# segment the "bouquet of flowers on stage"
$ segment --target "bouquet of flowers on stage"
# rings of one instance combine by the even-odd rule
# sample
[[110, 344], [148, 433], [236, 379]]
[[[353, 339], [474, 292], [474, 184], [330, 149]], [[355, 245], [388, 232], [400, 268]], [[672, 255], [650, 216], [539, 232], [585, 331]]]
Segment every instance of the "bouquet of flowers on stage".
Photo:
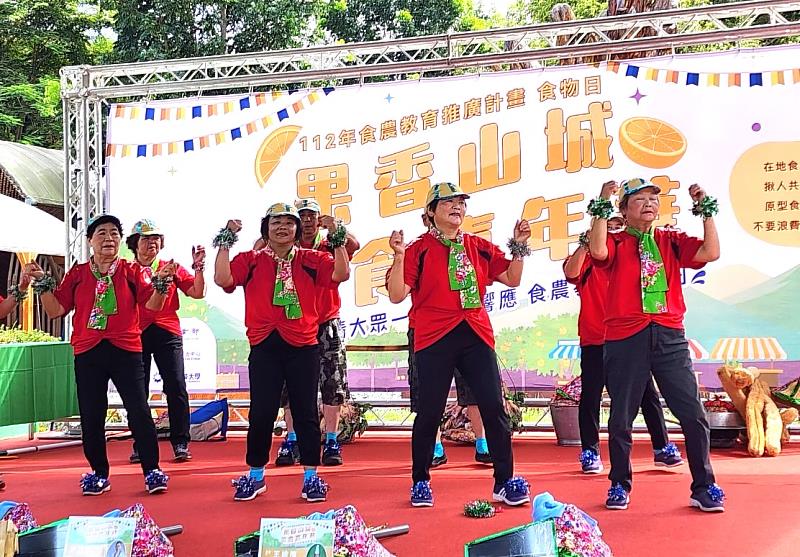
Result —
[[131, 557], [136, 523], [135, 518], [119, 518], [74, 516], [69, 518], [67, 529], [64, 557]]
[[335, 524], [335, 520], [279, 519], [262, 518], [260, 530], [259, 557], [333, 557]]

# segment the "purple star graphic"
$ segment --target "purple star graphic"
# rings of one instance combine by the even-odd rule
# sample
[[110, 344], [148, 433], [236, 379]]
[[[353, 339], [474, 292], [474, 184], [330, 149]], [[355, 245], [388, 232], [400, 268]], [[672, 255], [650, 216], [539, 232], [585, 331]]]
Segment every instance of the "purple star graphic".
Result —
[[631, 98], [635, 100], [638, 106], [639, 102], [640, 104], [641, 99], [647, 96], [647, 95], [641, 93], [637, 87], [635, 94], [630, 96], [629, 98]]

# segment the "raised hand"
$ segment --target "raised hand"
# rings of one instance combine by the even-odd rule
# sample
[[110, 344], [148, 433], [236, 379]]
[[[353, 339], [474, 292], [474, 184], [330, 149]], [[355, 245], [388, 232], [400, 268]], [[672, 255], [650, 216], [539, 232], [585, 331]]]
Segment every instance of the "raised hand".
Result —
[[25, 265], [24, 269], [24, 273], [33, 279], [39, 280], [46, 275], [43, 269], [34, 261]]
[[600, 196], [605, 199], [609, 199], [613, 196], [617, 194], [619, 190], [619, 186], [617, 182], [612, 180], [612, 181], [605, 182], [602, 186]]
[[392, 231], [389, 242], [390, 246], [396, 255], [403, 255], [405, 252], [405, 248], [404, 235], [402, 230], [398, 231]]
[[323, 215], [318, 218], [319, 226], [327, 230], [332, 231], [337, 228], [337, 224], [334, 217], [327, 215]]
[[235, 233], [237, 233], [242, 230], [242, 224], [241, 220], [237, 219], [231, 219], [233, 220], [228, 220], [226, 227], [230, 230]]
[[514, 240], [521, 243], [527, 243], [527, 242], [531, 235], [530, 223], [526, 220], [518, 220], [515, 225], [513, 235]]

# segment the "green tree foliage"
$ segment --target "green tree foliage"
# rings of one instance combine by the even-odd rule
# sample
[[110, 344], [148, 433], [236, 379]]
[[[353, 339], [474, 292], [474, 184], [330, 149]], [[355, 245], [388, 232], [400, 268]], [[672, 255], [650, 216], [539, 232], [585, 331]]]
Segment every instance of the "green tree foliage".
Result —
[[181, 58], [299, 47], [312, 42], [323, 0], [221, 0], [213, 1], [191, 0], [107, 0], [109, 6], [116, 10], [115, 30], [118, 36], [114, 51], [114, 59], [120, 62]]
[[60, 147], [62, 130], [59, 90], [59, 70], [62, 66], [96, 63], [110, 47], [108, 40], [99, 33], [109, 21], [108, 14], [83, 7], [75, 0], [0, 0], [0, 139], [51, 147]]
[[577, 19], [586, 19], [596, 17], [607, 9], [607, 2], [602, 0], [519, 0], [510, 8], [509, 18], [513, 24], [527, 24], [548, 22], [552, 21], [550, 14], [554, 5], [560, 3], [565, 3], [570, 5], [575, 13]]

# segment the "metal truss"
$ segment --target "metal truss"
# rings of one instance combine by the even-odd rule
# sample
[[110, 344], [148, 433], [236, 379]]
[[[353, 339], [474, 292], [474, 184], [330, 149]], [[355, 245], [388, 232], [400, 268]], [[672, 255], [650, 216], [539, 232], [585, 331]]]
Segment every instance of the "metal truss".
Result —
[[85, 260], [88, 250], [84, 237], [87, 220], [104, 209], [102, 193], [102, 103], [112, 99], [139, 97], [155, 98], [183, 93], [295, 86], [321, 81], [333, 84], [362, 82], [377, 78], [418, 78], [432, 71], [438, 75], [475, 70], [485, 72], [530, 67], [530, 62], [550, 63], [567, 60], [622, 57], [660, 50], [679, 51], [681, 47], [706, 44], [737, 43], [742, 40], [800, 36], [800, 22], [789, 21], [788, 14], [800, 11], [800, 2], [757, 0], [745, 2], [511, 28], [362, 43], [179, 60], [147, 62], [106, 66], [74, 66], [61, 69], [61, 89], [64, 107], [65, 179], [65, 214], [67, 222], [67, 266]]

